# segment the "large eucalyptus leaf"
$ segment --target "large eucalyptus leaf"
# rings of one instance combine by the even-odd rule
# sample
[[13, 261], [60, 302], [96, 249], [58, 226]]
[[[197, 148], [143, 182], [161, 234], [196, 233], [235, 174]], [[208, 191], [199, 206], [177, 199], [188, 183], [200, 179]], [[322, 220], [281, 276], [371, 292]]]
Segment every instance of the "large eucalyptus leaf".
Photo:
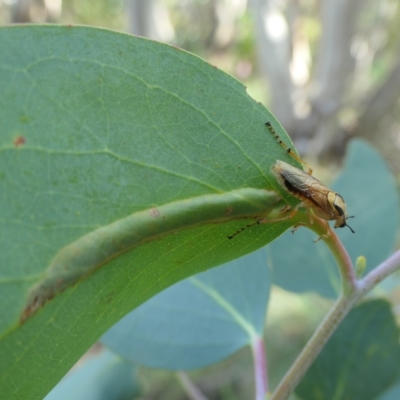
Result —
[[125, 314], [164, 288], [186, 277], [254, 251], [280, 235], [289, 223], [255, 225], [229, 241], [228, 236], [274, 209], [279, 210], [286, 201], [294, 206], [296, 200], [280, 189], [270, 170], [277, 157], [292, 162], [263, 125], [270, 120], [279, 134], [288, 140], [278, 123], [264, 107], [250, 98], [240, 83], [197, 57], [170, 46], [105, 30], [83, 27], [15, 26], [0, 29], [0, 275], [0, 374], [0, 392], [7, 399], [41, 399], [92, 343]]

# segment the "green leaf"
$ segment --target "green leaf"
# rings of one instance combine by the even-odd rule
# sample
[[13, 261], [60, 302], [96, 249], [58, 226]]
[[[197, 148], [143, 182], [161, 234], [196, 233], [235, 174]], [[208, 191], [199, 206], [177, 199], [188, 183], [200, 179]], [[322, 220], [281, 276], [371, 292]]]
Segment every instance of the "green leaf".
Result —
[[339, 400], [356, 399], [373, 400], [400, 379], [400, 358], [399, 329], [396, 324], [388, 302], [381, 300], [367, 301], [353, 310], [339, 327], [309, 370], [295, 392], [304, 399], [311, 400]]
[[355, 215], [354, 219], [348, 221], [357, 230], [356, 234], [352, 234], [349, 229], [341, 229], [341, 238], [354, 263], [359, 255], [366, 256], [367, 264], [365, 273], [372, 270], [392, 253], [395, 247], [400, 217], [398, 190], [393, 176], [386, 162], [377, 151], [364, 141], [356, 140], [350, 144], [348, 159], [346, 163], [346, 173], [341, 175], [331, 187], [340, 193], [346, 193], [346, 201], [350, 215]]
[[268, 111], [249, 97], [241, 83], [196, 57], [170, 46], [105, 30], [81, 27], [33, 26], [15, 26], [0, 29], [0, 231], [0, 355], [0, 391], [6, 399], [41, 399], [89, 347], [110, 327], [127, 313], [158, 292], [184, 278], [256, 250], [281, 234], [290, 224], [284, 223], [255, 225], [229, 241], [228, 236], [286, 203], [294, 205], [297, 201], [280, 188], [269, 169], [277, 158], [292, 162], [265, 127], [265, 121], [271, 121], [279, 134], [285, 139], [284, 131]]
[[68, 400], [72, 399], [77, 400], [131, 400], [139, 396], [140, 392], [140, 386], [136, 374], [136, 367], [107, 350], [103, 350], [101, 353], [94, 356], [82, 365], [76, 367], [46, 396], [44, 400]]
[[[355, 139], [350, 145], [345, 167], [341, 175], [336, 182], [331, 185], [332, 189], [343, 195], [350, 215], [355, 215], [354, 219], [349, 220], [349, 224], [355, 229], [355, 235], [348, 228], [338, 229], [336, 232], [354, 262], [361, 255], [365, 256], [367, 261], [366, 273], [383, 261], [393, 251], [396, 239], [399, 219], [399, 203], [397, 191], [394, 180], [385, 162], [377, 152], [364, 142]], [[301, 228], [292, 235], [288, 232], [269, 246], [269, 251], [274, 269], [274, 283], [288, 290], [298, 292], [315, 291], [326, 297], [335, 297], [340, 290], [340, 280], [336, 263], [328, 248], [321, 242], [313, 243], [316, 235], [307, 229]]]
[[176, 284], [155, 296], [126, 316], [107, 332], [102, 338], [102, 342], [114, 351], [138, 364], [155, 368], [174, 369], [190, 369], [203, 367], [219, 361], [254, 341], [255, 336], [262, 337], [270, 286], [269, 271], [267, 267], [267, 255], [264, 248], [256, 252], [209, 271], [201, 273]]

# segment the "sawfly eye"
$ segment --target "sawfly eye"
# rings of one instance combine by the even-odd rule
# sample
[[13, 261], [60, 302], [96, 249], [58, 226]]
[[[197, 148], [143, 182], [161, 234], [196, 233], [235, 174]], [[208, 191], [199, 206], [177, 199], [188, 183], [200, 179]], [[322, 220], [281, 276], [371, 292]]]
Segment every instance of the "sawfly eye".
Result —
[[[343, 209], [337, 205], [335, 203], [334, 206], [337, 211], [338, 211], [339, 215], [343, 216], [344, 214]], [[343, 225], [340, 227], [344, 226], [346, 225]]]

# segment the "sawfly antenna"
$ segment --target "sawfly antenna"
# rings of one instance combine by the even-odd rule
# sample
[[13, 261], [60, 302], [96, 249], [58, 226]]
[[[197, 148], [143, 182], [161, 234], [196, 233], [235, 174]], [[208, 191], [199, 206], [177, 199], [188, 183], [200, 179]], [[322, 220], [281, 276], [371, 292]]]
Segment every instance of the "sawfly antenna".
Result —
[[346, 222], [346, 226], [350, 229], [352, 233], [356, 233], [355, 232]]
[[271, 123], [269, 121], [265, 123], [265, 124], [276, 140], [285, 150], [289, 155], [303, 165], [308, 169], [307, 174], [312, 175], [313, 170], [311, 168], [308, 164], [304, 161], [289, 147], [284, 143], [273, 127]]
[[[355, 232], [347, 223], [346, 221], [345, 225], [350, 229], [352, 233], [356, 233]], [[349, 218], [353, 218], [356, 216], [348, 216], [347, 219]]]

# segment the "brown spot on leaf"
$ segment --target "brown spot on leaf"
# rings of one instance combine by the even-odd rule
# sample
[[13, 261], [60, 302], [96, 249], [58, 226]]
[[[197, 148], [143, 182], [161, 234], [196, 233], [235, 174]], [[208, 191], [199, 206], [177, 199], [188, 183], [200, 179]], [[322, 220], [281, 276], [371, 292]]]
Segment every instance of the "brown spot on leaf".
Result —
[[20, 320], [22, 325], [26, 320], [32, 316], [40, 309], [49, 301], [53, 299], [55, 295], [65, 289], [65, 278], [58, 278], [51, 286], [47, 285], [40, 285], [35, 288], [34, 289], [29, 297], [27, 304], [21, 315]]
[[21, 115], [20, 118], [20, 122], [24, 124], [28, 123], [30, 118], [27, 115], [23, 114], [25, 115]]
[[30, 317], [38, 311], [46, 302], [50, 300], [54, 297], [54, 293], [47, 293], [45, 294], [37, 293], [31, 300], [23, 311], [21, 315], [20, 320], [21, 324], [22, 324]]
[[26, 142], [26, 141], [25, 137], [21, 136], [17, 136], [14, 140], [14, 142], [13, 142], [15, 147], [19, 147], [25, 144]]
[[149, 210], [149, 214], [153, 217], [159, 217], [160, 215], [160, 213], [158, 209], [156, 208], [152, 208]]
[[232, 213], [233, 209], [234, 208], [230, 206], [228, 207], [227, 208], [225, 214], [227, 216], [228, 216]]

